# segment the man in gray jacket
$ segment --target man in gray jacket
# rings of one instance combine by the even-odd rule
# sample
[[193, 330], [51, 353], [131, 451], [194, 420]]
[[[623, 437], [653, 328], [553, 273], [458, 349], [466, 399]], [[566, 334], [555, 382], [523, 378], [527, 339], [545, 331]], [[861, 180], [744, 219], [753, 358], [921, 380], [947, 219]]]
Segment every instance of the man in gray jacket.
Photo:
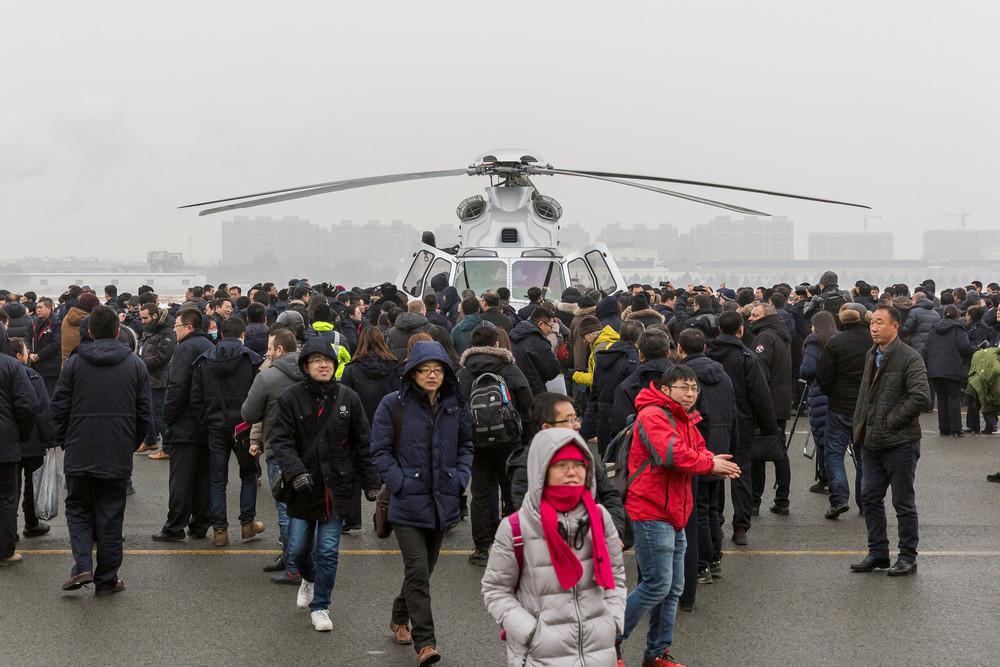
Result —
[[[918, 520], [913, 483], [920, 452], [921, 430], [919, 416], [930, 399], [926, 368], [920, 354], [899, 339], [900, 313], [894, 306], [881, 306], [873, 312], [870, 327], [875, 346], [866, 355], [865, 369], [854, 414], [854, 442], [862, 446], [862, 503], [868, 534], [868, 555], [860, 562], [850, 566], [853, 572], [869, 572], [881, 568], [889, 568], [888, 576], [903, 576], [915, 573], [918, 538]], [[890, 486], [898, 523], [899, 557], [890, 569], [889, 546], [886, 529], [885, 494]]]
[[[274, 407], [278, 398], [283, 392], [303, 379], [298, 363], [299, 355], [296, 338], [289, 328], [278, 327], [269, 333], [268, 340], [267, 359], [261, 367], [261, 372], [257, 375], [241, 408], [241, 414], [245, 422], [252, 424], [262, 423], [262, 436], [263, 448], [256, 444], [251, 444], [251, 453], [255, 456], [263, 451], [267, 467], [268, 478], [271, 483], [279, 472], [279, 466], [270, 447], [270, 432], [275, 420]], [[279, 573], [272, 576], [272, 582], [299, 585], [299, 574], [293, 563], [282, 553], [273, 563], [265, 567], [264, 571]], [[289, 543], [288, 534], [289, 521], [284, 503], [275, 500], [281, 542], [286, 548]]]

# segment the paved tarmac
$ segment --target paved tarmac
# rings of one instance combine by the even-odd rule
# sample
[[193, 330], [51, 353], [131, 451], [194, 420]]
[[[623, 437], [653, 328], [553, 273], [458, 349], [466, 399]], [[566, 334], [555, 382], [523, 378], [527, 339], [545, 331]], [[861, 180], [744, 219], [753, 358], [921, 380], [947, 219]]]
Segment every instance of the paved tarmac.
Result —
[[[938, 437], [935, 415], [923, 415], [924, 439], [916, 477], [921, 533], [919, 571], [915, 576], [891, 579], [883, 573], [853, 574], [847, 568], [866, 553], [864, 518], [853, 511], [832, 522], [823, 518], [828, 497], [809, 493], [814, 463], [801, 455], [804, 424], [791, 444], [792, 473], [791, 516], [781, 517], [765, 512], [750, 530], [748, 547], [733, 546], [727, 528], [722, 580], [699, 587], [695, 612], [678, 612], [673, 654], [687, 665], [983, 665], [1000, 663], [1000, 616], [995, 599], [1000, 588], [1000, 485], [986, 482], [985, 475], [1000, 469], [1000, 436]], [[268, 528], [260, 538], [245, 542], [234, 538], [227, 549], [213, 549], [209, 539], [166, 545], [151, 541], [165, 515], [167, 463], [135, 456], [136, 495], [130, 498], [125, 520], [126, 556], [120, 574], [128, 588], [121, 594], [97, 599], [90, 588], [65, 594], [60, 588], [72, 565], [64, 516], [54, 518], [50, 535], [21, 541], [24, 563], [0, 571], [0, 665], [206, 664], [415, 665], [414, 650], [393, 644], [387, 627], [391, 602], [401, 582], [402, 565], [393, 540], [377, 540], [368, 524], [362, 534], [345, 535], [331, 612], [334, 632], [315, 633], [306, 611], [295, 609], [295, 587], [272, 585], [261, 568], [277, 555], [275, 512], [266, 485], [259, 490], [258, 515]], [[478, 593], [482, 569], [465, 562], [472, 545], [468, 520], [449, 533], [431, 586], [439, 647], [447, 665], [504, 664], [504, 644]], [[627, 642], [626, 665], [639, 665], [645, 625]], [[230, 484], [229, 509], [234, 520], [237, 512], [236, 484]], [[629, 582], [635, 582], [635, 556], [626, 554]], [[895, 524], [889, 504], [890, 542], [895, 545]]]

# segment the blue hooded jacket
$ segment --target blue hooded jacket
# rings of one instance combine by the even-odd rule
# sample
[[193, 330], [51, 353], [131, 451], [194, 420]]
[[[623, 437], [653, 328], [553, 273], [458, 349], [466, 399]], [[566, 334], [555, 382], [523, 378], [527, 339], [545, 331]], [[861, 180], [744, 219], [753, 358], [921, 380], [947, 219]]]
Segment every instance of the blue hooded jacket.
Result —
[[[401, 391], [385, 395], [374, 415], [371, 437], [371, 456], [379, 475], [391, 492], [388, 517], [392, 523], [428, 529], [444, 529], [460, 521], [459, 498], [470, 481], [473, 452], [471, 418], [446, 352], [438, 342], [421, 341], [414, 344], [403, 372]], [[445, 377], [433, 409], [426, 394], [412, 378], [414, 368], [427, 361], [438, 361], [444, 366]], [[397, 456], [393, 457], [393, 448], [398, 419], [399, 443]]]

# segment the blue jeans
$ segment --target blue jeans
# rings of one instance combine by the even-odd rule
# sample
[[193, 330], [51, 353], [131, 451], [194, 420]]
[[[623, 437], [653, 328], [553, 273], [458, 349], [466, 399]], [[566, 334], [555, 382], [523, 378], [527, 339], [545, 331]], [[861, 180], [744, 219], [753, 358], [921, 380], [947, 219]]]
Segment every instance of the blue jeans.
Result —
[[915, 501], [914, 482], [916, 465], [920, 455], [920, 440], [889, 449], [870, 450], [865, 447], [862, 451], [863, 477], [862, 483], [863, 507], [868, 536], [869, 555], [876, 558], [889, 558], [889, 544], [887, 534], [887, 522], [885, 510], [885, 493], [891, 486], [892, 492], [892, 502], [896, 513], [898, 530], [899, 561], [914, 562], [917, 554], [918, 536], [918, 517]]
[[826, 443], [824, 452], [826, 473], [830, 494], [830, 506], [837, 506], [847, 504], [850, 499], [850, 489], [845, 466], [845, 457], [847, 448], [853, 437], [853, 415], [845, 415], [832, 411], [828, 411], [825, 432]]
[[[210, 516], [214, 529], [219, 530], [228, 529], [226, 494], [228, 482], [230, 456], [232, 452], [227, 437], [209, 432], [210, 500]], [[245, 466], [241, 466], [239, 471], [241, 482], [239, 519], [241, 523], [252, 521], [256, 516], [257, 474], [255, 463], [251, 463]]]
[[[288, 557], [289, 549], [289, 518], [287, 514], [285, 503], [275, 500], [274, 504], [277, 511], [278, 520], [279, 533], [285, 554], [286, 569], [290, 575], [296, 575], [298, 570]], [[273, 482], [280, 469], [276, 459], [273, 457], [266, 459], [266, 463], [269, 483]]]
[[684, 588], [684, 558], [686, 550], [686, 538], [684, 529], [676, 530], [670, 524], [660, 521], [633, 521], [636, 557], [642, 573], [642, 579], [627, 597], [623, 634], [618, 639], [626, 640], [643, 616], [649, 612], [649, 627], [644, 658], [652, 660], [660, 656], [671, 647], [673, 628], [679, 598]]
[[[325, 610], [329, 608], [332, 590], [334, 586], [339, 556], [339, 547], [343, 524], [343, 520], [331, 518], [325, 521], [309, 521], [292, 517], [289, 522], [289, 542], [285, 552], [305, 580], [314, 582], [314, 595], [309, 607], [310, 611]], [[315, 545], [310, 552], [313, 534], [315, 537]]]

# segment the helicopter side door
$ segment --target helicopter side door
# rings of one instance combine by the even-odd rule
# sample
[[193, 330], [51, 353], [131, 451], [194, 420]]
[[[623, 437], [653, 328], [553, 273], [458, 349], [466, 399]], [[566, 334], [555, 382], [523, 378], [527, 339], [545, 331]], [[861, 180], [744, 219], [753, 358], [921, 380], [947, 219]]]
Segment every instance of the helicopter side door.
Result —
[[563, 266], [567, 285], [582, 285], [588, 289], [597, 289], [605, 294], [609, 294], [626, 289], [627, 285], [608, 248], [604, 243], [595, 243], [576, 252], [568, 254], [563, 258]]
[[409, 264], [402, 270], [397, 278], [396, 283], [411, 298], [422, 298], [424, 294], [431, 291], [431, 280], [434, 276], [442, 273], [446, 275], [448, 284], [452, 284], [454, 277], [455, 265], [454, 256], [426, 244], [420, 243], [412, 250]]

